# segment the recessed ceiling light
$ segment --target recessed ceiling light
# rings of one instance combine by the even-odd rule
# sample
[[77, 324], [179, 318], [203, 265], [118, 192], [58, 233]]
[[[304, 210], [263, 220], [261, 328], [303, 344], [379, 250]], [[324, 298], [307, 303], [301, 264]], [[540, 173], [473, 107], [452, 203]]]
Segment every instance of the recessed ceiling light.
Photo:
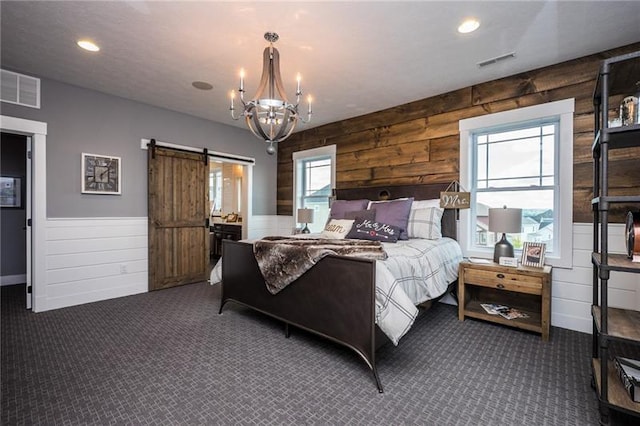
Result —
[[96, 52], [100, 50], [99, 46], [98, 46], [94, 43], [88, 40], [78, 40], [77, 43], [78, 46], [84, 49], [92, 52]]
[[479, 21], [473, 18], [469, 18], [464, 21], [458, 28], [458, 32], [465, 34], [468, 33], [475, 31], [480, 25]]
[[210, 90], [214, 87], [209, 83], [201, 81], [194, 81], [193, 83], [192, 81], [192, 86], [197, 89], [202, 90]]

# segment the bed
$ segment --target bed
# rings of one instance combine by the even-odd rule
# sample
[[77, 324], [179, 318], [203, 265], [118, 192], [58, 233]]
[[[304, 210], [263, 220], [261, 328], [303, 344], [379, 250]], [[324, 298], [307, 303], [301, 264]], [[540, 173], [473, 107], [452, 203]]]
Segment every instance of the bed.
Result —
[[[352, 349], [363, 359], [371, 370], [379, 393], [384, 390], [376, 368], [375, 355], [376, 349], [390, 341], [395, 345], [412, 325], [418, 312], [416, 305], [424, 307], [451, 291], [457, 279], [457, 268], [462, 256], [460, 248], [456, 241], [455, 210], [444, 210], [441, 222], [442, 239], [434, 241], [419, 241], [412, 239], [395, 243], [382, 243], [386, 251], [391, 253], [388, 259], [383, 261], [336, 255], [329, 255], [321, 259], [310, 269], [281, 291], [274, 295], [269, 291], [255, 257], [252, 242], [224, 240], [221, 266], [216, 266], [222, 278], [220, 315], [227, 302], [235, 302], [280, 320], [284, 323], [287, 338], [292, 326], [317, 334]], [[371, 200], [413, 197], [417, 200], [437, 199], [447, 185], [431, 184], [338, 190], [337, 198], [341, 200], [367, 199]], [[395, 264], [397, 258], [422, 258], [421, 263], [430, 264], [438, 271], [437, 283], [422, 289], [402, 288], [407, 278], [394, 276], [404, 267]], [[377, 325], [393, 318], [392, 324], [387, 327]], [[443, 245], [447, 255], [437, 255]], [[212, 284], [216, 281], [212, 270]], [[413, 270], [414, 266], [409, 264], [408, 269]]]

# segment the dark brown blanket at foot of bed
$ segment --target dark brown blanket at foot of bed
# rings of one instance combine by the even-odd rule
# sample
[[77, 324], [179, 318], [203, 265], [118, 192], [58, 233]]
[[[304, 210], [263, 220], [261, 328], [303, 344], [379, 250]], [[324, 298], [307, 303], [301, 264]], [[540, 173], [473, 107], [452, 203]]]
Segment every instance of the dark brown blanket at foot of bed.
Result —
[[328, 255], [339, 255], [379, 260], [387, 259], [387, 255], [379, 241], [353, 240], [305, 239], [280, 237], [265, 237], [264, 239], [256, 241], [253, 246], [255, 258], [264, 278], [267, 288], [272, 294], [276, 294], [299, 277], [324, 257]]

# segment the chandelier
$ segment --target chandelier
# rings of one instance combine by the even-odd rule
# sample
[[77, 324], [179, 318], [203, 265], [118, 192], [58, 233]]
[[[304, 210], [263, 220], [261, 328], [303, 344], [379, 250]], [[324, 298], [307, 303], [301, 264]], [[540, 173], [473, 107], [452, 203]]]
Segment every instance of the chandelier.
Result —
[[280, 72], [279, 52], [273, 45], [279, 38], [278, 34], [273, 32], [266, 32], [263, 37], [271, 44], [263, 50], [263, 69], [259, 86], [252, 100], [244, 101], [244, 69], [240, 73], [240, 84], [238, 90], [242, 104], [242, 112], [236, 117], [234, 105], [235, 91], [231, 91], [231, 103], [230, 110], [232, 118], [236, 120], [244, 117], [247, 126], [255, 136], [269, 144], [266, 151], [271, 155], [276, 152], [274, 143], [281, 142], [291, 135], [299, 121], [306, 123], [310, 121], [312, 113], [311, 104], [311, 97], [308, 97], [308, 111], [306, 120], [298, 113], [298, 106], [302, 93], [300, 85], [301, 78], [298, 73], [297, 80], [296, 98], [295, 105], [289, 102], [285, 93]]

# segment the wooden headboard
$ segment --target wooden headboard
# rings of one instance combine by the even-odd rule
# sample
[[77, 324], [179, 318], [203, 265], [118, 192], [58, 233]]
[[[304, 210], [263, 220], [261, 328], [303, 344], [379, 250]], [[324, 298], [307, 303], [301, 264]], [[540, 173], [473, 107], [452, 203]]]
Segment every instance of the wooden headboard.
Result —
[[[381, 199], [391, 199], [407, 197], [412, 197], [416, 200], [439, 199], [441, 191], [445, 191], [449, 185], [448, 183], [438, 183], [434, 184], [410, 185], [369, 187], [364, 188], [340, 189], [336, 190], [337, 199], [349, 200], [360, 199], [378, 200]], [[456, 210], [452, 209], [445, 209], [442, 219], [442, 235], [449, 238], [457, 239], [456, 214]]]

